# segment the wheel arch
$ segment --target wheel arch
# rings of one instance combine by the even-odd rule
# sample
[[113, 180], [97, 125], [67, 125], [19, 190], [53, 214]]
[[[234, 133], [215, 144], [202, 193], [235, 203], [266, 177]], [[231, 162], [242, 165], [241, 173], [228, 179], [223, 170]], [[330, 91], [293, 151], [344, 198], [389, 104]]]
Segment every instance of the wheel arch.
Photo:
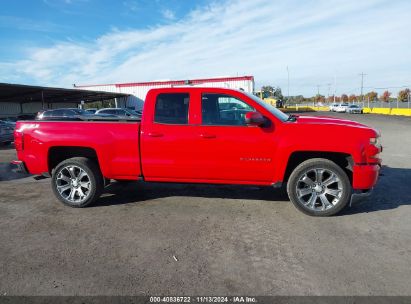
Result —
[[350, 154], [339, 152], [317, 151], [296, 151], [291, 153], [288, 159], [286, 168], [283, 179], [283, 183], [286, 184], [291, 174], [296, 167], [303, 162], [310, 159], [317, 158], [323, 158], [332, 161], [342, 168], [347, 175], [350, 181], [351, 186], [353, 181], [352, 167], [354, 163], [352, 156]]
[[49, 148], [47, 162], [48, 160], [48, 170], [50, 175], [57, 165], [63, 161], [75, 157], [83, 157], [88, 158], [96, 162], [96, 164], [100, 167], [98, 158], [96, 150], [90, 147], [74, 146], [54, 146]]

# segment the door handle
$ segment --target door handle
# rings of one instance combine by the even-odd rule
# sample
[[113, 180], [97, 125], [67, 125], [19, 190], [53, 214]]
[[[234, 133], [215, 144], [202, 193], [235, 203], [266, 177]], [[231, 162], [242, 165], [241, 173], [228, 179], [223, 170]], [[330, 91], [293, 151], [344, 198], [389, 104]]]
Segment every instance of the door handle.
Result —
[[212, 134], [200, 134], [200, 137], [208, 139], [216, 138], [216, 135]]
[[148, 136], [153, 137], [161, 137], [164, 135], [162, 133], [154, 132], [150, 132], [149, 131]]

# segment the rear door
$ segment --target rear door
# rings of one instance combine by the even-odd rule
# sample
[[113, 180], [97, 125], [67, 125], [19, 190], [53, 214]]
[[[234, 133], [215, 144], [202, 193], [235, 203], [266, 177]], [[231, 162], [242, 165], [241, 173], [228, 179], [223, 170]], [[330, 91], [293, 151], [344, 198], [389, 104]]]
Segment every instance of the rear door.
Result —
[[152, 96], [153, 100], [145, 101], [152, 107], [148, 112], [145, 108], [140, 138], [141, 148], [142, 170], [146, 180], [157, 181], [165, 181], [170, 180], [175, 181], [192, 179], [196, 172], [195, 168], [196, 156], [196, 144], [195, 127], [192, 120], [192, 97], [188, 91], [181, 91], [170, 93], [162, 93]]

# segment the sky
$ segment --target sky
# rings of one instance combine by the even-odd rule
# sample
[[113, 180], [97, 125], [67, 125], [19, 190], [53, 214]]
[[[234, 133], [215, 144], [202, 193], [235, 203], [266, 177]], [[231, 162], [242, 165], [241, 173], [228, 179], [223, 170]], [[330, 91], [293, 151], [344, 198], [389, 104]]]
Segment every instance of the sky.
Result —
[[0, 12], [0, 82], [66, 87], [74, 85], [150, 81], [154, 80], [189, 79], [221, 76], [254, 75], [257, 89], [262, 85], [280, 86], [284, 94], [313, 96], [319, 91], [321, 95], [338, 94], [360, 94], [361, 80], [360, 73], [364, 73], [364, 91], [375, 90], [380, 93], [387, 88], [395, 95], [402, 87], [411, 87], [411, 0], [347, 0], [343, 1], [325, 0], [232, 0], [228, 1], [186, 0], [31, 0], [3, 0]]

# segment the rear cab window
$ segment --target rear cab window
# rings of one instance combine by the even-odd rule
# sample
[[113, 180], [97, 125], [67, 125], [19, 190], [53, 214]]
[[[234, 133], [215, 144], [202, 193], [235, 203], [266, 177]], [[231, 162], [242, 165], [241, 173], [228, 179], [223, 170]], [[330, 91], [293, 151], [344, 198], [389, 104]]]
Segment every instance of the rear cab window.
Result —
[[189, 106], [190, 97], [188, 93], [162, 93], [157, 96], [155, 105], [154, 118], [154, 123], [169, 124], [173, 124], [184, 125], [188, 124], [188, 120]]

